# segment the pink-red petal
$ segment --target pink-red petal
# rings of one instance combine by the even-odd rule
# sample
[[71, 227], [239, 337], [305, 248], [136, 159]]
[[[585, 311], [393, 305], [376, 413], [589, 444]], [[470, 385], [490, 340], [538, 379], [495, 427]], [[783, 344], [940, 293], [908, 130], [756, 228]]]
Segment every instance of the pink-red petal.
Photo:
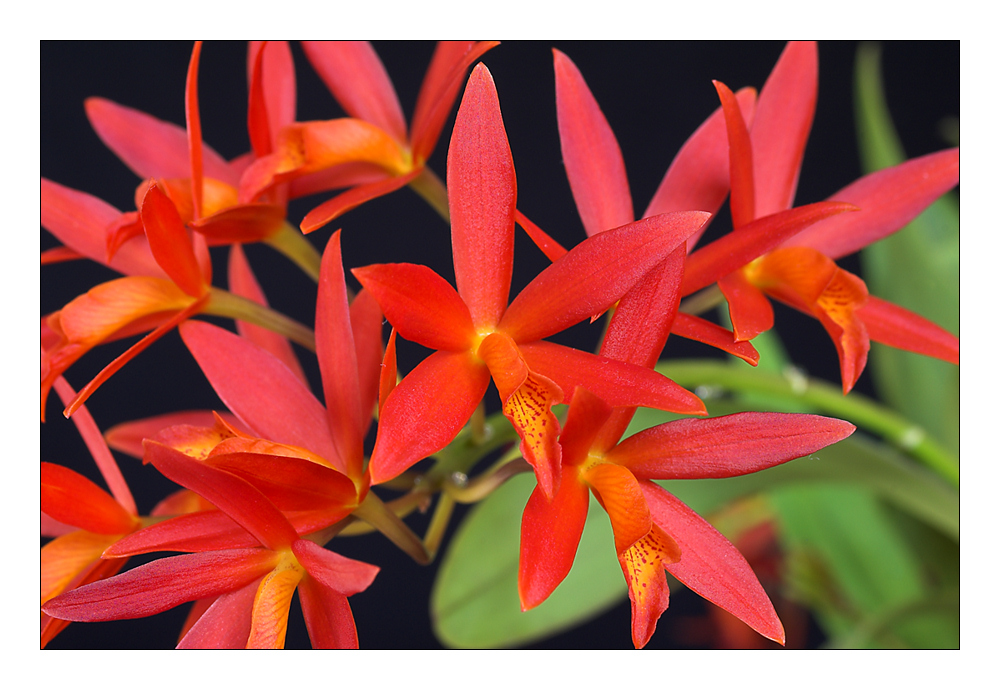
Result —
[[869, 295], [867, 302], [857, 313], [872, 340], [897, 348], [933, 357], [958, 365], [959, 361], [959, 339], [955, 336], [937, 325], [899, 306]]
[[813, 120], [818, 90], [818, 50], [815, 42], [793, 42], [786, 46], [760, 93], [751, 138], [754, 153], [755, 211], [758, 218], [791, 208], [794, 197], [805, 148]]
[[[339, 460], [329, 432], [326, 411], [309, 390], [285, 365], [261, 348], [221, 328], [203, 322], [187, 322], [180, 330], [182, 338], [222, 401], [259, 437], [305, 448], [333, 462]], [[266, 398], [259, 395], [262, 390], [268, 391]]]
[[75, 589], [51, 600], [42, 607], [45, 613], [66, 620], [94, 622], [138, 618], [156, 614], [188, 601], [216, 596], [241, 588], [258, 579], [274, 567], [276, 556], [273, 552], [258, 548], [183, 555], [160, 559], [113, 577]]
[[402, 337], [432, 349], [458, 351], [470, 348], [475, 334], [469, 309], [451, 285], [428, 267], [414, 264], [378, 264], [351, 270], [354, 276], [374, 296], [387, 319]]
[[731, 477], [758, 471], [807, 455], [849, 436], [855, 429], [854, 425], [840, 420], [815, 415], [746, 412], [710, 419], [685, 419], [665, 423], [640, 432], [626, 439], [606, 454], [605, 459], [629, 468], [639, 479], [683, 479]]
[[488, 69], [480, 63], [472, 72], [457, 115], [448, 154], [447, 182], [457, 291], [468, 306], [474, 325], [478, 328], [495, 326], [500, 320], [507, 305], [511, 280], [514, 245], [514, 217], [516, 202], [516, 183], [512, 157], [501, 114], [495, 85]]
[[518, 589], [522, 610], [526, 611], [542, 603], [566, 577], [572, 566], [586, 520], [589, 503], [589, 490], [579, 479], [577, 468], [565, 468], [564, 476], [558, 491], [550, 502], [537, 485], [524, 509], [521, 526]]
[[699, 398], [664, 376], [651, 369], [595, 355], [544, 341], [519, 345], [520, 350], [529, 367], [551, 379], [566, 393], [582, 386], [596, 395], [613, 407], [641, 406], [687, 414], [705, 414], [705, 407]]
[[752, 628], [766, 637], [783, 644], [785, 639], [784, 630], [767, 595], [746, 560], [732, 544], [708, 523], [671, 494], [648, 480], [640, 483], [654, 522], [668, 532], [681, 549], [680, 561], [665, 566], [668, 571], [697, 594], [735, 615]]
[[804, 246], [814, 248], [835, 259], [850, 254], [895, 232], [918, 215], [935, 200], [959, 182], [959, 149], [955, 148], [909, 160], [897, 166], [866, 175], [830, 197], [830, 200], [852, 203], [860, 209], [858, 213], [824, 219], [786, 241], [785, 246]]
[[605, 230], [622, 226], [635, 220], [630, 191], [623, 158], [617, 140], [597, 102], [576, 65], [563, 52], [553, 49], [557, 116], [562, 155], [574, 199], [588, 237]]
[[586, 240], [538, 275], [513, 301], [498, 326], [517, 342], [529, 342], [547, 337], [585, 319], [602, 313], [624, 295], [650, 270], [662, 261], [708, 220], [709, 214], [701, 212], [681, 212], [661, 215], [602, 232]]
[[468, 352], [436, 352], [426, 359], [405, 377], [389, 396], [383, 407], [379, 425], [379, 431], [369, 467], [372, 484], [378, 484], [397, 476], [421, 459], [440, 450], [450, 443], [470, 418], [485, 394], [490, 378], [489, 368]]

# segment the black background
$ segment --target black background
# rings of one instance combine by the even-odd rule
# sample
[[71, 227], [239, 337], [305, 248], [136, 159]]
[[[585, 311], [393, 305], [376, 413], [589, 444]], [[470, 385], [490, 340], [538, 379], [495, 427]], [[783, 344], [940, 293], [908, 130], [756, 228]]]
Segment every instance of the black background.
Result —
[[[495, 80], [517, 173], [519, 209], [567, 247], [576, 245], [584, 236], [562, 166], [556, 122], [551, 47], [560, 48], [578, 65], [621, 144], [637, 215], [642, 213], [678, 148], [719, 103], [711, 79], [720, 79], [734, 90], [747, 85], [761, 87], [784, 46], [779, 42], [514, 42], [505, 42], [483, 57]], [[94, 195], [125, 211], [134, 210], [133, 194], [140, 181], [100, 141], [84, 116], [83, 99], [99, 95], [183, 126], [184, 81], [192, 44], [185, 42], [41, 42], [41, 176]], [[427, 608], [436, 566], [418, 567], [379, 536], [336, 540], [336, 551], [382, 567], [372, 587], [350, 599], [363, 648], [437, 648]], [[449, 227], [414, 192], [404, 189], [355, 209], [309, 238], [321, 249], [335, 228], [341, 227], [345, 267], [401, 261], [426, 264], [452, 280]], [[946, 148], [938, 129], [943, 118], [959, 115], [959, 43], [883, 43], [883, 72], [890, 109], [909, 157]], [[101, 387], [87, 405], [102, 430], [121, 422], [181, 409], [220, 408], [219, 401], [173, 332], [149, 348]], [[852, 82], [856, 42], [821, 43], [819, 99], [795, 203], [821, 201], [860, 175], [853, 118]], [[228, 159], [246, 152], [246, 45], [234, 42], [208, 42], [201, 57], [200, 96], [204, 141]], [[99, 624], [73, 624], [50, 644], [50, 648], [173, 647], [186, 605], [150, 619]], [[268, 247], [250, 246], [247, 255], [273, 307], [306, 324], [313, 322], [316, 286]], [[836, 351], [818, 322], [778, 306], [776, 326], [794, 360], [809, 373], [839, 383]], [[428, 42], [374, 42], [409, 118], [434, 45]], [[79, 261], [43, 267], [39, 313], [54, 312], [80, 293], [118, 275], [92, 262]], [[41, 459], [69, 466], [104, 484], [53, 393], [41, 431]], [[630, 648], [628, 600], [590, 623], [535, 646], [579, 648]], [[662, 618], [649, 648], [708, 644], [684, 626], [702, 612], [700, 599], [682, 590]], [[328, 119], [345, 115], [294, 44], [298, 85], [298, 120]], [[174, 487], [133, 458], [117, 456], [143, 514]], [[70, 368], [67, 378], [77, 390], [134, 340], [99, 347]], [[547, 264], [545, 258], [518, 232], [513, 295]], [[599, 334], [595, 327], [578, 326], [553, 339], [592, 350]], [[715, 356], [711, 349], [672, 337], [664, 357]], [[309, 646], [301, 616], [293, 603], [287, 647]], [[406, 372], [426, 355], [418, 347], [400, 343], [400, 370]], [[450, 120], [429, 164], [443, 180]], [[288, 212], [293, 224], [330, 194], [294, 201]], [[321, 391], [315, 359], [298, 350], [316, 392]], [[730, 227], [725, 207], [705, 238], [713, 239]], [[224, 251], [215, 250], [215, 285], [224, 285]], [[42, 230], [41, 250], [58, 245], [53, 236]], [[874, 396], [867, 371], [856, 388]], [[857, 273], [857, 258], [848, 256], [840, 265]], [[421, 534], [427, 517], [415, 515], [413, 526]]]

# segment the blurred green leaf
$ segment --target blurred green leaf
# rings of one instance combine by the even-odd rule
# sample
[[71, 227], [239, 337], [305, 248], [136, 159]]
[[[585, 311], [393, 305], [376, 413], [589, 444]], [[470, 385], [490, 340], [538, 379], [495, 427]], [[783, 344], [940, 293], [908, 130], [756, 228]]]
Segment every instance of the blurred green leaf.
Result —
[[[871, 293], [916, 312], [955, 334], [959, 335], [959, 212], [957, 196], [949, 192], [902, 230], [863, 250], [861, 254], [864, 277]], [[886, 402], [910, 419], [920, 424], [956, 455], [959, 448], [959, 369], [951, 364], [872, 343], [871, 366], [876, 385]], [[906, 157], [891, 120], [882, 85], [879, 48], [871, 43], [859, 47], [856, 70], [856, 112], [862, 167], [868, 172], [896, 165]]]
[[431, 598], [431, 611], [436, 634], [445, 645], [458, 648], [486, 648], [519, 646], [554, 634], [598, 615], [625, 596], [626, 586], [615, 552], [613, 534], [606, 514], [593, 497], [584, 532], [572, 570], [565, 580], [543, 604], [528, 612], [521, 612], [517, 588], [521, 514], [535, 483], [533, 474], [523, 474], [513, 478], [471, 511], [455, 535], [442, 562]]

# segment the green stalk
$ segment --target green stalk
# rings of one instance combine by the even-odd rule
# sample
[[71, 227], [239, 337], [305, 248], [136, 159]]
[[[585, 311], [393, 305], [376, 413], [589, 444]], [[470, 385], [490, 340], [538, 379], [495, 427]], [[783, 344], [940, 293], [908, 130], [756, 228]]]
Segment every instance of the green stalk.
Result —
[[398, 547], [413, 558], [419, 565], [427, 565], [431, 559], [429, 552], [416, 534], [391, 510], [373, 492], [369, 492], [363, 502], [354, 512], [354, 516], [372, 525], [387, 537]]
[[432, 208], [444, 219], [446, 223], [450, 223], [450, 218], [447, 189], [438, 176], [429, 168], [429, 167], [425, 167], [420, 175], [410, 182], [409, 186], [429, 203]]
[[743, 393], [764, 393], [803, 403], [820, 412], [842, 418], [883, 437], [889, 442], [925, 464], [955, 486], [959, 486], [959, 460], [927, 434], [924, 429], [857, 392], [844, 396], [840, 387], [803, 376], [786, 376], [708, 360], [666, 361], [656, 366], [657, 370], [686, 388], [707, 385]]
[[314, 352], [316, 348], [314, 334], [312, 330], [282, 314], [250, 300], [214, 287], [211, 290], [211, 296], [203, 313], [240, 320], [266, 328], [287, 338]]
[[447, 493], [441, 492], [424, 539], [424, 545], [431, 560], [436, 556], [455, 505], [455, 501]]
[[293, 227], [286, 221], [278, 232], [264, 240], [264, 243], [270, 246], [285, 256], [294, 263], [315, 282], [319, 282], [321, 255], [301, 231]]

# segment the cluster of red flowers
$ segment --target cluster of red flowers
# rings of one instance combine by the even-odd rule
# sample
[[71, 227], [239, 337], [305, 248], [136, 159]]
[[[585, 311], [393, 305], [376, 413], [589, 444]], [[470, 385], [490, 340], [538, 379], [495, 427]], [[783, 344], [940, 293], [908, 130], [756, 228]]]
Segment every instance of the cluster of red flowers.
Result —
[[[248, 153], [229, 162], [202, 142], [198, 97], [200, 42], [192, 50], [185, 97], [186, 129], [99, 97], [86, 101], [87, 114], [97, 134], [140, 178], [133, 211], [121, 212], [99, 199], [43, 178], [40, 223], [65, 245], [42, 253], [42, 263], [88, 258], [124, 274], [85, 292], [41, 321], [41, 417], [54, 388], [94, 456], [111, 493], [64, 466], [41, 463], [42, 550], [41, 646], [72, 622], [145, 617], [193, 600], [179, 648], [283, 647], [292, 597], [297, 591], [313, 647], [357, 647], [358, 638], [347, 598], [370, 586], [380, 569], [327, 549], [337, 535], [366, 523], [422, 563], [432, 558], [437, 545], [417, 537], [401, 518], [428, 496], [413, 466], [460, 441], [485, 445], [483, 402], [492, 381], [520, 454], [489, 470], [495, 484], [517, 472], [533, 472], [538, 482], [523, 512], [518, 590], [525, 611], [546, 600], [572, 568], [593, 493], [610, 518], [616, 551], [632, 603], [632, 641], [645, 647], [669, 601], [666, 572], [768, 638], [784, 642], [783, 625], [749, 565], [728, 539], [654, 480], [738, 476], [812, 453], [853, 433], [853, 424], [815, 415], [754, 412], [665, 423], [622, 439], [637, 407], [704, 416], [703, 401], [653, 369], [671, 333], [710, 345], [757, 365], [752, 339], [773, 326], [772, 298], [819, 319], [837, 349], [845, 395], [865, 368], [870, 339], [958, 364], [958, 339], [921, 317], [871, 295], [861, 280], [834, 261], [896, 231], [959, 181], [958, 149], [941, 151], [865, 177], [816, 204], [793, 206], [798, 175], [816, 104], [818, 63], [815, 43], [789, 43], [760, 93], [715, 82], [721, 105], [682, 146], [641, 219], [636, 217], [618, 143], [580, 71], [565, 54], [554, 50], [558, 126], [566, 172], [588, 238], [567, 251], [518, 210], [516, 176], [494, 80], [481, 59], [496, 42], [441, 42], [433, 55], [409, 127], [379, 57], [366, 43], [303, 43], [308, 59], [349, 117], [298, 123], [291, 49], [284, 42], [253, 42], [248, 50]], [[363, 288], [354, 295], [346, 283], [338, 229], [319, 256], [303, 237], [351, 210], [409, 184], [451, 223], [455, 286], [426, 266], [401, 262], [348, 268]], [[227, 410], [184, 412], [123, 424], [102, 435], [84, 404], [110, 376], [175, 327]], [[270, 309], [240, 245], [262, 241], [288, 256], [317, 282], [315, 322], [305, 327]], [[183, 488], [141, 516], [108, 447], [140, 458]], [[99, 345], [146, 332], [77, 393], [62, 374]], [[552, 263], [511, 300], [515, 227], [521, 226]], [[598, 355], [545, 340], [582, 321], [609, 315]], [[682, 298], [711, 290], [728, 303], [732, 331], [678, 308]], [[460, 95], [443, 183], [426, 164]], [[396, 373], [396, 335], [434, 351], [410, 372]], [[314, 396], [290, 340], [316, 352], [324, 402]], [[290, 199], [341, 189], [293, 226], [286, 215]], [[698, 239], [729, 196], [733, 231], [703, 246]], [[214, 285], [209, 250], [228, 250], [228, 291]], [[130, 556], [180, 552], [121, 572]], [[197, 318], [200, 314], [233, 320], [236, 333]], [[377, 491], [383, 486], [412, 491], [388, 503]], [[364, 442], [377, 418], [374, 447], [366, 458]]]

